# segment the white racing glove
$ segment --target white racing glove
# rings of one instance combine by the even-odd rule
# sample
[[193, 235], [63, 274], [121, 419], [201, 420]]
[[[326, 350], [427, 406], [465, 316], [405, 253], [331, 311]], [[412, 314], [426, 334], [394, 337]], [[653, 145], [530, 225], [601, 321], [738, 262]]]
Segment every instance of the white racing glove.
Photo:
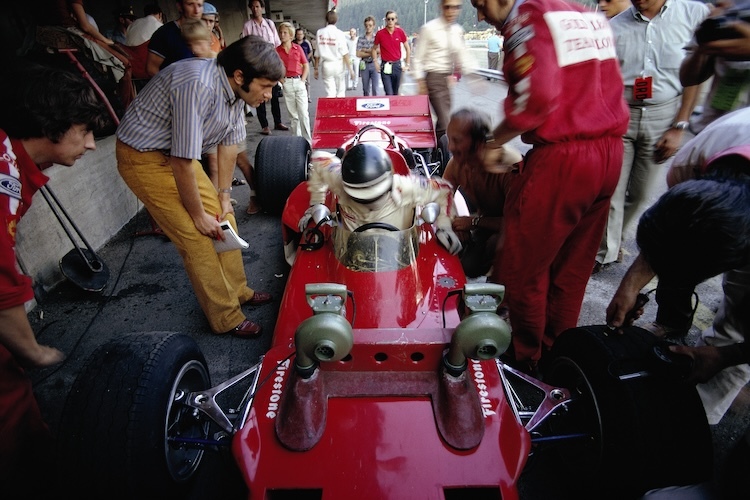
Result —
[[458, 237], [449, 225], [448, 227], [437, 227], [436, 232], [436, 236], [441, 245], [449, 251], [453, 255], [455, 255], [461, 251], [462, 245]]
[[312, 218], [312, 214], [313, 212], [314, 206], [310, 206], [304, 213], [300, 219], [298, 223], [298, 227], [301, 232], [305, 232], [304, 231], [308, 226]]

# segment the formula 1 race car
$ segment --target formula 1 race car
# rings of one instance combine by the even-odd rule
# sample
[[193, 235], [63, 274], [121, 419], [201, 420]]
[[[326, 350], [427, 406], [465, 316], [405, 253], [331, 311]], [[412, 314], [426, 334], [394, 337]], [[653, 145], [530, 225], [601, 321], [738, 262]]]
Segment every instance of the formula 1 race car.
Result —
[[[602, 326], [576, 328], [559, 336], [538, 380], [511, 367], [503, 356], [511, 341], [510, 327], [498, 313], [505, 289], [493, 283], [467, 283], [459, 259], [438, 244], [434, 226], [436, 207], [430, 203], [415, 210], [411, 227], [404, 229], [375, 224], [349, 231], [340, 223], [333, 194], [313, 212], [314, 229], [300, 233], [297, 223], [310, 205], [304, 181], [289, 194], [282, 215], [285, 243], [296, 247], [270, 349], [255, 366], [212, 388], [204, 357], [191, 337], [177, 333], [149, 333], [126, 336], [97, 350], [74, 384], [64, 411], [61, 439], [65, 453], [64, 472], [71, 482], [112, 497], [152, 498], [173, 493], [184, 494], [208, 450], [230, 449], [252, 498], [385, 499], [519, 498], [519, 485], [529, 476], [527, 492], [545, 482], [546, 494], [527, 494], [534, 498], [636, 498], [652, 488], [705, 482], [712, 472], [710, 434], [696, 390], [679, 379], [678, 360], [646, 331], [633, 327], [619, 335]], [[410, 168], [408, 141], [381, 124], [365, 124], [335, 147], [344, 151], [364, 141], [386, 149], [397, 174], [431, 175], [420, 159]], [[219, 404], [221, 394], [241, 386], [241, 397], [229, 404]], [[292, 136], [290, 150], [308, 151]]]

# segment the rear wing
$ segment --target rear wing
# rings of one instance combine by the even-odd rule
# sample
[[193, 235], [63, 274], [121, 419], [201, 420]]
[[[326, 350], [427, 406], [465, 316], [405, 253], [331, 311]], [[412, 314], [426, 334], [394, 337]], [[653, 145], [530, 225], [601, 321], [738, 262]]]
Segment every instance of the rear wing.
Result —
[[428, 97], [423, 95], [414, 96], [394, 96], [323, 98], [318, 99], [312, 145], [313, 149], [337, 149], [364, 126], [370, 124], [384, 125], [390, 129], [412, 149], [431, 149], [436, 147], [436, 137]]

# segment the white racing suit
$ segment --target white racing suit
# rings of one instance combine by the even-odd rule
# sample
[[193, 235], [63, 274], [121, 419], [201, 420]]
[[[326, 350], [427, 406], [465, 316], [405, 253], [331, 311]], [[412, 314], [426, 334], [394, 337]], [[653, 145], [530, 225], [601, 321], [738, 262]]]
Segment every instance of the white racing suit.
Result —
[[[345, 192], [341, 175], [341, 162], [339, 158], [325, 151], [313, 151], [308, 181], [308, 190], [310, 194], [310, 206], [325, 203], [326, 192], [330, 191], [337, 196], [341, 221], [348, 230], [352, 231], [364, 224], [372, 222], [383, 222], [403, 230], [413, 226], [415, 208], [434, 201], [440, 205], [440, 214], [435, 222], [437, 238], [444, 247], [454, 254], [460, 251], [462, 245], [452, 229], [452, 218], [456, 215], [451, 196], [452, 190], [450, 183], [440, 178], [430, 178], [414, 175], [393, 175], [391, 191], [374, 202], [363, 204], [355, 201]], [[304, 230], [309, 223], [311, 211], [309, 209], [300, 221], [300, 230]]]

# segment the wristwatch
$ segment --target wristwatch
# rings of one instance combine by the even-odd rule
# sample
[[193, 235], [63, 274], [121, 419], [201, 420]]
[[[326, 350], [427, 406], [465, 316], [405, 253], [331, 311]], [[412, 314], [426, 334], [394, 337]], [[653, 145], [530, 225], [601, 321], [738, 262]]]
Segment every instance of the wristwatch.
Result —
[[688, 121], [679, 121], [671, 124], [671, 128], [685, 131], [684, 130], [688, 129], [689, 125], [690, 125]]

